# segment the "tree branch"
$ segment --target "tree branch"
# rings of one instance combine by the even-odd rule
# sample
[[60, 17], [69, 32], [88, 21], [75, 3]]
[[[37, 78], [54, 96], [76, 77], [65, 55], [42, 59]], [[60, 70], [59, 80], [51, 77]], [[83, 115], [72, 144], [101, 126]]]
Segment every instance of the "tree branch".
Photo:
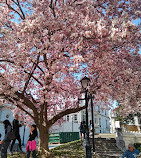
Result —
[[80, 107], [71, 109], [66, 109], [66, 110], [61, 112], [55, 116], [50, 120], [49, 121], [49, 125], [51, 126], [52, 125], [58, 120], [64, 116], [68, 114], [75, 113], [82, 110], [86, 108], [86, 106], [82, 106], [84, 107]]
[[38, 65], [36, 65], [38, 64], [32, 61], [39, 69], [43, 74], [45, 74], [41, 67]]
[[51, 8], [53, 12], [53, 16], [56, 17], [55, 10], [53, 3], [53, 0], [51, 0], [49, 7]]
[[23, 20], [26, 18], [23, 16], [16, 10], [8, 4], [7, 0], [6, 0], [6, 4], [8, 7], [10, 9], [17, 13], [21, 18]]
[[[10, 63], [15, 64], [15, 62], [7, 59], [4, 59], [0, 60], [0, 62], [6, 62]], [[36, 78], [32, 75], [31, 77], [43, 87], [43, 84]], [[25, 69], [24, 72], [28, 74], [29, 75], [30, 75]], [[23, 68], [24, 68], [21, 64], [20, 66]]]
[[23, 16], [23, 21], [25, 19], [25, 15], [20, 5], [19, 0], [17, 0], [17, 3], [20, 10]]
[[[6, 95], [5, 94], [4, 99], [5, 99], [14, 104], [15, 102], [14, 103], [15, 99], [10, 96]], [[33, 119], [33, 116], [30, 114], [32, 113], [30, 113], [23, 108], [18, 104], [14, 105], [16, 106], [26, 113], [27, 114]], [[17, 99], [16, 98], [16, 100], [17, 100]], [[14, 101], [13, 102], [13, 100], [14, 100]]]
[[48, 62], [47, 64], [46, 54], [43, 55], [44, 62], [46, 66], [46, 67], [49, 71]]
[[25, 97], [23, 93], [15, 92], [15, 95], [19, 96], [17, 97], [24, 100], [24, 104], [31, 109], [36, 113], [37, 110], [33, 103], [26, 97]]
[[39, 54], [37, 58], [37, 63], [35, 64], [34, 63], [30, 74], [29, 75], [27, 82], [26, 82], [23, 90], [23, 94], [24, 94], [26, 90], [30, 80], [33, 75], [34, 72], [37, 66], [36, 65], [38, 65], [40, 54]]
[[4, 59], [0, 60], [0, 62], [8, 62], [14, 64], [14, 61], [12, 61], [8, 59]]

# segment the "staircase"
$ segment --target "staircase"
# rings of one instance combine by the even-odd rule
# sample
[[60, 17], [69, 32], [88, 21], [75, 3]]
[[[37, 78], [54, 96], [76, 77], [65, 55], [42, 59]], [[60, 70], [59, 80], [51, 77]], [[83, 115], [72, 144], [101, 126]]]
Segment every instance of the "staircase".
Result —
[[[120, 158], [123, 153], [121, 150], [120, 151], [116, 145], [116, 140], [113, 138], [107, 138], [109, 139], [103, 138], [95, 138], [95, 152], [99, 155], [100, 155], [101, 158]], [[92, 147], [92, 138], [90, 138], [90, 143]]]

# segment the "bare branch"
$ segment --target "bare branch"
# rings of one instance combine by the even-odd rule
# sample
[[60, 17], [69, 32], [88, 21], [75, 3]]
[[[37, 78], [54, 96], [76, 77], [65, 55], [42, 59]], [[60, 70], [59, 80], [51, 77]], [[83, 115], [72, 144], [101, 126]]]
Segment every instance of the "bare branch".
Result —
[[8, 7], [8, 8], [12, 10], [20, 16], [23, 21], [25, 18], [24, 16], [23, 16], [16, 10], [8, 4], [7, 0], [6, 0], [6, 4]]
[[48, 64], [47, 61], [46, 54], [43, 55], [45, 65], [47, 66], [45, 67], [49, 70]]
[[39, 69], [44, 75], [45, 73], [40, 66], [36, 63], [32, 61]]
[[[7, 59], [3, 59], [1, 60], [0, 61], [1, 62], [6, 62], [10, 63], [15, 64], [15, 62], [11, 60]], [[37, 78], [33, 76], [33, 73], [31, 77], [43, 87], [43, 85]], [[23, 71], [29, 75], [31, 74], [25, 70]], [[21, 64], [20, 66], [23, 68], [24, 68]], [[36, 65], [37, 67], [37, 64]]]
[[54, 18], [55, 16], [56, 18], [55, 7], [53, 3], [53, 0], [51, 0], [49, 7], [52, 9], [53, 14]]
[[23, 104], [25, 105], [32, 110], [35, 116], [39, 116], [38, 115], [37, 109], [31, 101], [26, 97], [25, 97], [23, 93], [15, 92], [15, 94], [19, 97], [17, 98], [23, 99]]
[[34, 64], [33, 65], [31, 72], [29, 75], [27, 82], [25, 84], [23, 92], [24, 94], [28, 86], [30, 80], [33, 75], [34, 72], [37, 66], [35, 66], [38, 65], [40, 54], [39, 54], [37, 58], [37, 62], [36, 65]]
[[13, 2], [17, 5], [18, 5], [16, 1], [15, 3], [15, 0], [12, 0], [12, 2]]
[[17, 0], [18, 6], [22, 14], [23, 18], [23, 21], [25, 19], [25, 15], [20, 5], [19, 0]]
[[12, 61], [8, 59], [4, 59], [0, 60], [0, 62], [6, 62], [14, 64], [14, 61]]
[[[19, 108], [27, 114], [32, 118], [34, 117], [30, 114], [32, 113], [30, 113], [23, 108], [18, 104], [15, 105], [15, 101], [18, 99], [16, 97], [15, 99], [10, 96], [6, 95], [4, 95], [4, 99], [8, 100], [10, 102]], [[0, 95], [1, 95], [1, 94], [0, 93]]]

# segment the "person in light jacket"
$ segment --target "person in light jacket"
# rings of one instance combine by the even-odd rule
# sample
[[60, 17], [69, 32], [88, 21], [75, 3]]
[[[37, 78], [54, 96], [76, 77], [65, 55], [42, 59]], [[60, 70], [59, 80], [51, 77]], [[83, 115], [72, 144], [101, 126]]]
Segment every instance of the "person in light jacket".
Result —
[[26, 158], [29, 158], [32, 151], [32, 156], [33, 158], [37, 158], [36, 153], [36, 145], [37, 147], [35, 139], [38, 135], [37, 128], [35, 124], [31, 125], [30, 133], [26, 148], [27, 153]]
[[10, 122], [8, 121], [10, 120], [6, 120], [4, 121], [3, 122], [5, 131], [5, 135], [4, 139], [0, 142], [1, 145], [2, 143], [1, 152], [1, 158], [7, 158], [7, 150], [9, 146], [11, 141], [9, 137], [9, 133], [12, 131], [12, 127]]

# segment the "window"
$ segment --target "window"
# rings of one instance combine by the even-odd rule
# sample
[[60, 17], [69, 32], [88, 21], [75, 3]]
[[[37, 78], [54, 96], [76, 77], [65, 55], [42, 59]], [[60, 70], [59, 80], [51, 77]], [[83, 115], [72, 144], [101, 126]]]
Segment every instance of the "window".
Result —
[[85, 111], [83, 111], [82, 116], [82, 120], [85, 121], [86, 119]]
[[97, 118], [95, 118], [95, 124], [97, 124]]
[[67, 121], [69, 121], [69, 115], [67, 115]]
[[98, 106], [98, 111], [100, 114], [100, 106]]
[[9, 114], [7, 114], [6, 116], [7, 120], [9, 118]]
[[99, 118], [99, 125], [101, 128], [101, 118]]
[[106, 110], [105, 111], [105, 115], [107, 115]]
[[139, 124], [141, 124], [141, 119], [139, 117]]
[[74, 117], [74, 121], [77, 121], [77, 114], [75, 114]]
[[108, 128], [108, 123], [106, 119], [106, 128]]

